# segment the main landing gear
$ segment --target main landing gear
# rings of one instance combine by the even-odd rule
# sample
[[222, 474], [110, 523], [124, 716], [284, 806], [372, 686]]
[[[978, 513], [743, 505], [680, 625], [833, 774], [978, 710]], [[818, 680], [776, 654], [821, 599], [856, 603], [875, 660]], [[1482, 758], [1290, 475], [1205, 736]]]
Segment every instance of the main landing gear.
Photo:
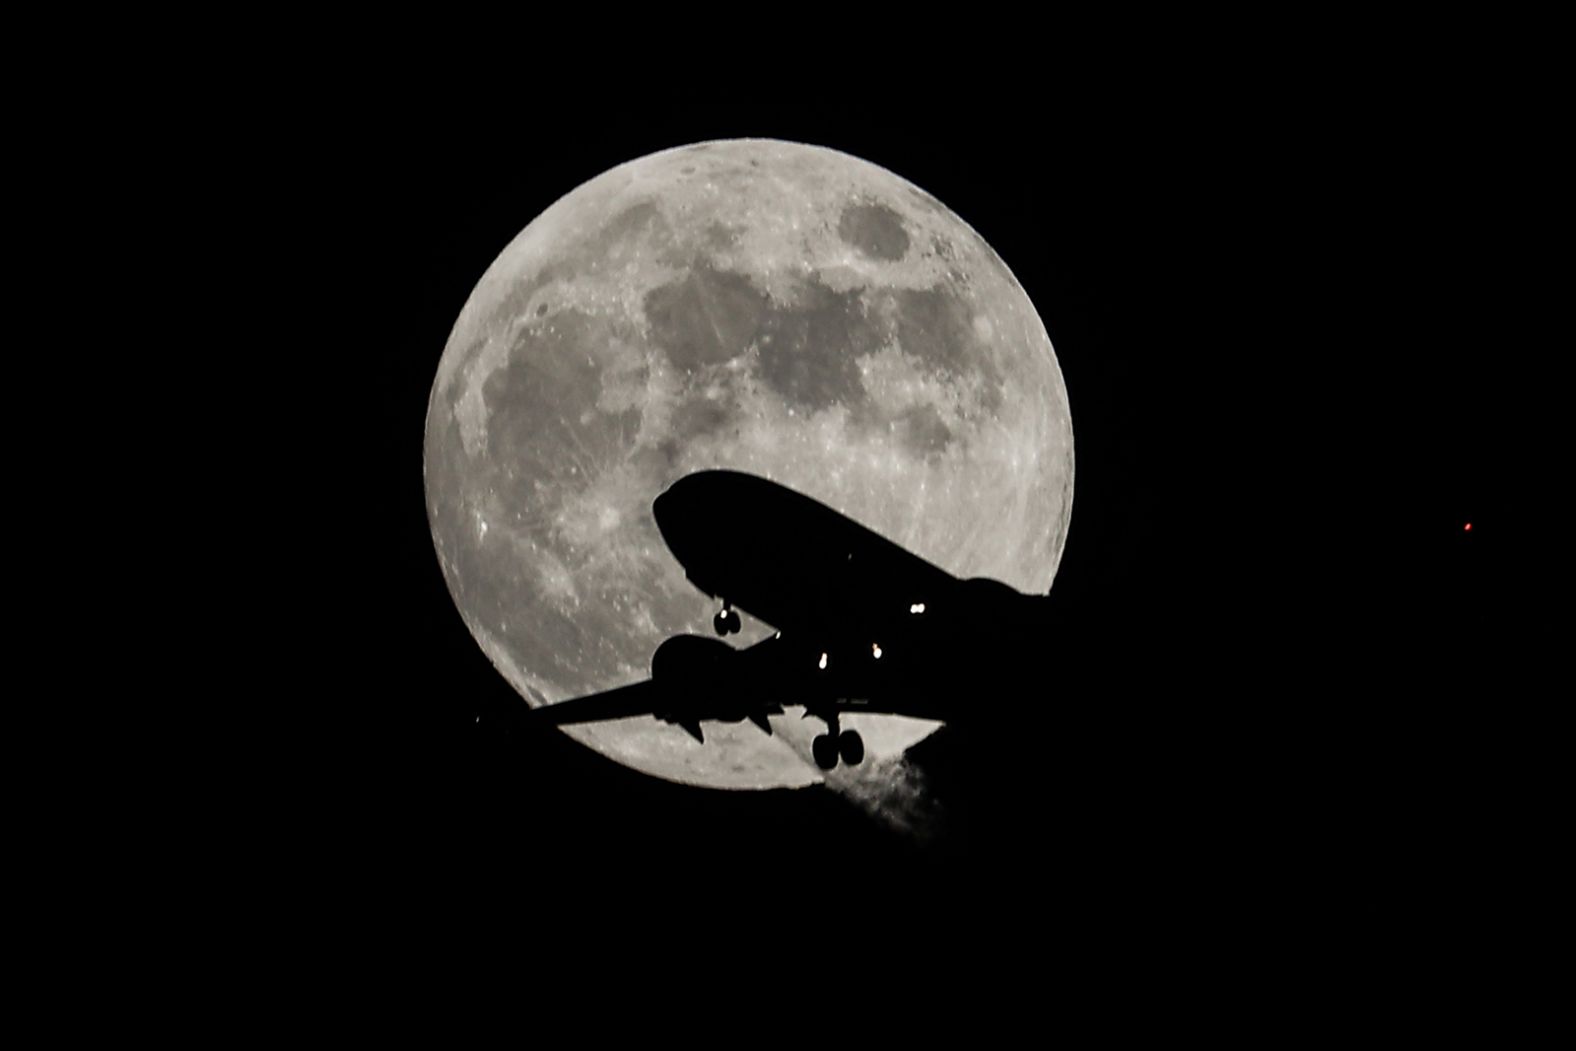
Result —
[[720, 636], [739, 633], [742, 629], [742, 623], [739, 613], [731, 608], [728, 603], [724, 602], [721, 610], [714, 617], [713, 623], [716, 634]]
[[830, 770], [836, 767], [839, 757], [848, 767], [861, 764], [865, 754], [864, 744], [859, 732], [852, 730], [839, 731], [836, 713], [826, 717], [828, 732], [815, 737], [812, 742], [812, 754], [817, 766], [823, 770]]

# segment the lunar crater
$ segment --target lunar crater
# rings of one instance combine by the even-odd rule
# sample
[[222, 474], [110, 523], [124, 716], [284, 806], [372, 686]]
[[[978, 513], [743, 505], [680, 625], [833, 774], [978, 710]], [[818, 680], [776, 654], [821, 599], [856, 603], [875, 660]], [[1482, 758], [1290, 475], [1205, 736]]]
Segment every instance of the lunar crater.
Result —
[[837, 228], [839, 237], [845, 242], [871, 258], [891, 262], [901, 261], [907, 253], [910, 245], [910, 238], [901, 215], [891, 208], [879, 203], [850, 204], [842, 210]]

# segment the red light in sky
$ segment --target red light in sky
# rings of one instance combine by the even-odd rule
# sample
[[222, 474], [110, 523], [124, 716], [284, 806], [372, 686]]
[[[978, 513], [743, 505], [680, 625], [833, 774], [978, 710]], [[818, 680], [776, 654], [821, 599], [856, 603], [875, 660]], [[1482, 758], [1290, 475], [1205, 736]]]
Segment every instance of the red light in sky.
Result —
[[1472, 528], [1472, 522], [1467, 522], [1463, 528], [1465, 532], [1470, 532]]

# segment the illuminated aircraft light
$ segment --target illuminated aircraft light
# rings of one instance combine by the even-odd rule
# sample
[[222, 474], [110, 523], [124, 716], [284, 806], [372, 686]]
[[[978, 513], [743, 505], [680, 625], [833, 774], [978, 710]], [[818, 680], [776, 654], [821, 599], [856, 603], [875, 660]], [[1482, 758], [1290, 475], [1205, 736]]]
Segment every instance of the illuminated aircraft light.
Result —
[[824, 651], [820, 656], [818, 667], [823, 670], [827, 667], [828, 661], [828, 655]]
[[915, 603], [910, 605], [910, 614], [920, 614], [924, 612], [926, 607], [924, 603]]
[[874, 659], [880, 659], [883, 651], [878, 643], [872, 643], [872, 653]]
[[1463, 527], [1465, 532], [1470, 532], [1472, 528], [1472, 523], [1468, 522]]

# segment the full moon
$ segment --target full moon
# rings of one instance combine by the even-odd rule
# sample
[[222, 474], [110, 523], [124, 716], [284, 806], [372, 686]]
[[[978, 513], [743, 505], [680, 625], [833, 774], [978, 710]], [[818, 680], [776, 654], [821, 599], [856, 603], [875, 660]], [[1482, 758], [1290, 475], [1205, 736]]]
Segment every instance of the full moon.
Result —
[[[728, 140], [672, 149], [619, 165], [572, 190], [531, 222], [488, 268], [459, 314], [439, 364], [427, 412], [424, 460], [427, 508], [437, 555], [457, 609], [487, 657], [529, 705], [551, 704], [646, 678], [654, 649], [674, 633], [709, 633], [715, 602], [695, 590], [663, 543], [649, 509], [654, 496], [678, 478], [702, 468], [732, 468], [765, 476], [820, 500], [958, 576], [992, 576], [1027, 592], [1049, 589], [1061, 555], [1071, 510], [1074, 469], [1071, 417], [1059, 365], [1040, 317], [1007, 266], [974, 230], [932, 196], [881, 167], [831, 149], [771, 140]], [[620, 763], [672, 781], [723, 788], [764, 788], [869, 779], [940, 724], [883, 715], [845, 717], [866, 739], [866, 762], [824, 773], [810, 759], [810, 741], [823, 725], [790, 707], [767, 735], [750, 723], [704, 723], [705, 744], [649, 716], [569, 728], [563, 732]], [[747, 616], [740, 646], [772, 631]], [[720, 517], [718, 530], [749, 528]]]

